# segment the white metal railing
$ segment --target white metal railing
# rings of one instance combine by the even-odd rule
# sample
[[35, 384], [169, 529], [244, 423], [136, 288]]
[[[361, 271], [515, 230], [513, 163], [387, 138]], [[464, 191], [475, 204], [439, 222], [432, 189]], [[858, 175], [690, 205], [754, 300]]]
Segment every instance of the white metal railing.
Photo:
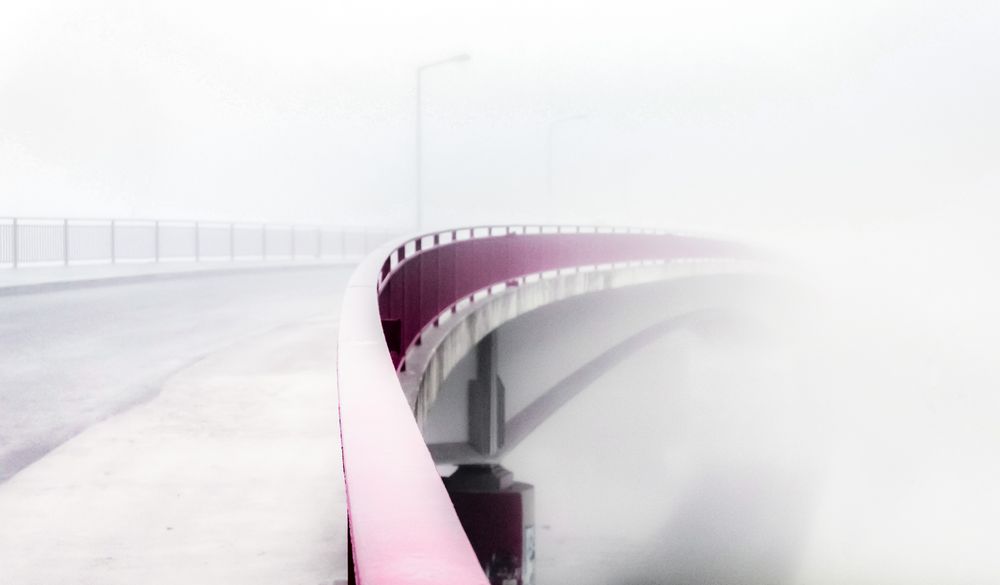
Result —
[[358, 259], [395, 233], [381, 229], [234, 222], [125, 219], [0, 218], [0, 267], [13, 268], [32, 266], [186, 261], [332, 259]]

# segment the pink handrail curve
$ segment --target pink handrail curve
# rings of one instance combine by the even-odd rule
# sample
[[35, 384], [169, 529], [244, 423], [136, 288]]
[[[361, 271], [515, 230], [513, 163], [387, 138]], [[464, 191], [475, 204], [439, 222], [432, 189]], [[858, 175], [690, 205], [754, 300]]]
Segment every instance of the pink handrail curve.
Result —
[[427, 329], [437, 326], [441, 316], [479, 293], [490, 294], [495, 286], [520, 286], [528, 277], [553, 271], [645, 261], [668, 261], [684, 259], [738, 259], [753, 256], [747, 247], [721, 240], [672, 234], [649, 229], [578, 226], [515, 225], [466, 227], [434, 232], [388, 244], [369, 254], [354, 271], [345, 293], [341, 317], [337, 364], [341, 439], [355, 582], [364, 585], [487, 585], [487, 581], [462, 528], [429, 453], [396, 374], [406, 368], [406, 353], [419, 342]]

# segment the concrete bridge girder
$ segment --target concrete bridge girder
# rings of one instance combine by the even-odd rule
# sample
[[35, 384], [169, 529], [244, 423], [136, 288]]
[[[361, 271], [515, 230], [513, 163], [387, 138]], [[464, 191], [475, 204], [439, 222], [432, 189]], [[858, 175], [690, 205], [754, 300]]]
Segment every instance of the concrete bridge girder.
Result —
[[[662, 324], [699, 311], [733, 304], [741, 295], [728, 293], [733, 284], [761, 274], [761, 267], [751, 262], [714, 260], [632, 265], [613, 269], [565, 272], [522, 282], [476, 299], [424, 334], [422, 344], [407, 355], [407, 371], [400, 374], [401, 383], [436, 459], [458, 462], [496, 461], [539, 422], [521, 411], [534, 402], [538, 415], [559, 401], [538, 405], [539, 399], [552, 389], [563, 399], [580, 389], [567, 389], [567, 384], [579, 386], [587, 376], [570, 376], [582, 366], [599, 367], [602, 355], [619, 345], [625, 347], [657, 333], [651, 329], [667, 330]], [[547, 335], [574, 337], [574, 327], [584, 326], [584, 313], [594, 313], [589, 326], [602, 321], [601, 334], [555, 361], [559, 364], [540, 375], [537, 367], [531, 368], [530, 379], [513, 369], [500, 376], [500, 362], [519, 351], [496, 334], [503, 325], [532, 321], [519, 318], [545, 307], [552, 307], [574, 298], [578, 309], [588, 305], [588, 310], [573, 312], [573, 302], [563, 306], [572, 314], [563, 316], [558, 323], [549, 323]], [[430, 417], [431, 408], [445, 391], [442, 416]], [[513, 419], [517, 428], [515, 440], [504, 445], [504, 434]], [[546, 352], [554, 356], [566, 353], [558, 348], [566, 343], [547, 343]], [[453, 428], [442, 433], [441, 420]], [[465, 372], [454, 371], [465, 360]], [[547, 312], [538, 311], [532, 319]]]

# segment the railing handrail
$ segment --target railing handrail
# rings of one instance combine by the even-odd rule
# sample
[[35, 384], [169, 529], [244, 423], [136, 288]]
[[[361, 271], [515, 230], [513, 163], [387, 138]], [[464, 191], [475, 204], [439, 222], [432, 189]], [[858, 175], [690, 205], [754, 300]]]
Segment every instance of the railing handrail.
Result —
[[[343, 460], [355, 577], [360, 585], [486, 584], [486, 580], [436, 470], [397, 375], [396, 365], [405, 359], [409, 339], [435, 323], [441, 309], [467, 298], [470, 290], [508, 282], [513, 273], [564, 262], [566, 268], [606, 263], [609, 254], [594, 246], [611, 242], [608, 237], [630, 236], [648, 248], [634, 257], [620, 260], [641, 261], [644, 254], [666, 260], [694, 257], [741, 257], [747, 249], [730, 243], [641, 228], [626, 230], [593, 226], [551, 226], [555, 231], [544, 232], [544, 226], [502, 226], [473, 226], [432, 232], [388, 242], [368, 255], [355, 270], [345, 294], [340, 325], [337, 368]], [[458, 286], [460, 268], [455, 255], [451, 256], [451, 283], [443, 278], [441, 253], [455, 252], [462, 243], [493, 258], [482, 240], [497, 238], [495, 250], [521, 241], [499, 240], [499, 236], [540, 237], [534, 242], [550, 245], [551, 258], [543, 262], [506, 261], [491, 274], [487, 267], [470, 278]], [[423, 257], [436, 267], [423, 282], [416, 259]], [[416, 283], [411, 291], [399, 291], [392, 287], [408, 278]], [[402, 320], [401, 330], [391, 334], [386, 325], [396, 319]], [[568, 243], [581, 243], [576, 255], [561, 255], [574, 249]], [[388, 337], [395, 335], [395, 351], [390, 350]], [[540, 272], [529, 271], [517, 276], [524, 279]], [[465, 232], [468, 236], [459, 240], [457, 232]], [[486, 230], [486, 235], [477, 237], [477, 230]]]
[[[669, 235], [691, 237], [697, 237], [713, 239], [719, 237], [711, 234], [674, 229], [641, 227], [637, 226], [616, 226], [601, 224], [516, 223], [518, 224], [474, 224], [432, 231], [407, 237], [397, 242], [394, 250], [404, 250], [402, 260], [414, 255], [405, 253], [408, 245], [421, 241], [421, 249], [414, 251], [419, 253], [425, 250], [423, 242], [445, 234], [468, 233], [469, 237], [444, 243], [484, 237], [494, 237], [511, 234], [510, 230], [520, 230], [512, 233], [522, 235], [536, 235], [546, 233], [590, 233], [623, 234]], [[477, 230], [501, 230], [508, 230], [503, 234], [480, 236], [475, 235]], [[551, 232], [545, 232], [546, 229], [555, 230]], [[389, 274], [383, 274], [381, 280]], [[531, 232], [527, 230], [539, 230]]]
[[[364, 258], [352, 274], [345, 292], [341, 314], [337, 358], [338, 397], [342, 454], [348, 510], [352, 570], [357, 583], [368, 585], [441, 585], [445, 584], [488, 585], [441, 482], [402, 392], [380, 325], [377, 298], [377, 283], [368, 275], [377, 274], [385, 257], [393, 252], [406, 238], [380, 246]], [[386, 433], [384, 449], [377, 446], [372, 458], [358, 466], [353, 464], [353, 454], [371, 450], [368, 434]], [[418, 493], [419, 506], [397, 498], [397, 492], [404, 494]], [[394, 520], [387, 526], [378, 517], [390, 517]]]
[[[132, 262], [178, 260], [229, 259], [234, 261], [255, 258], [266, 260], [280, 258], [356, 258], [369, 252], [372, 245], [392, 236], [393, 231], [365, 226], [338, 226], [317, 223], [269, 222], [121, 217], [19, 217], [0, 217], [0, 266], [16, 268], [31, 265], [109, 262], [113, 264], [120, 260]], [[228, 242], [224, 240], [226, 231], [229, 235]]]
[[27, 221], [76, 222], [130, 222], [165, 223], [217, 225], [257, 226], [293, 228], [328, 229], [360, 233], [368, 230], [381, 232], [392, 231], [401, 231], [396, 228], [389, 228], [361, 225], [341, 225], [321, 223], [283, 222], [243, 220], [209, 219], [188, 219], [172, 217], [157, 218], [153, 217], [136, 217], [116, 216], [110, 217], [66, 216], [42, 216], [0, 215], [0, 221], [10, 220]]

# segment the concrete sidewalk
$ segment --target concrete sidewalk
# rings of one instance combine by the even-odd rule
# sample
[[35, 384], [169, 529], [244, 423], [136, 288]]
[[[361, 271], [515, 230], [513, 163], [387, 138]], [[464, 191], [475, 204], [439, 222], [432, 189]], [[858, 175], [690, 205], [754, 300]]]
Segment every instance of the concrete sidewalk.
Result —
[[60, 583], [101, 584], [275, 584], [327, 585], [346, 575], [346, 527], [337, 415], [335, 364], [336, 322], [325, 318], [273, 330], [211, 355], [170, 377], [157, 398], [87, 429], [0, 486], [0, 584], [13, 585]]
[[10, 268], [0, 268], [0, 296], [60, 289], [139, 281], [208, 275], [230, 272], [244, 272], [277, 269], [289, 269], [328, 266], [349, 265], [356, 263], [358, 258], [349, 258], [343, 259], [311, 259], [263, 261], [255, 260], [184, 262], [97, 264], [62, 266], [31, 266], [14, 269]]

